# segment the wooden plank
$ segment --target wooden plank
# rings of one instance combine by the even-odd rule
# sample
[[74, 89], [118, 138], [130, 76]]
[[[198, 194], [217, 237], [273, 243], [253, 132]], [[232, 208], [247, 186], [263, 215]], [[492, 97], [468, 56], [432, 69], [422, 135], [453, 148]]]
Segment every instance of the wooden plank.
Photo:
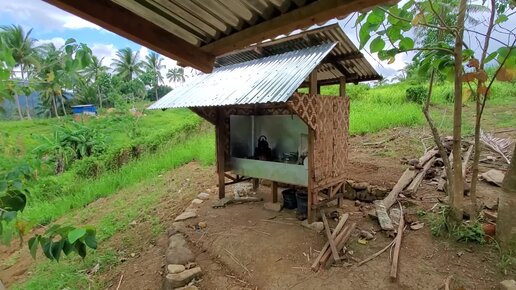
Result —
[[224, 143], [225, 137], [226, 131], [225, 133], [224, 118], [224, 112], [222, 109], [218, 109], [217, 114], [217, 124], [215, 128], [216, 130], [216, 135], [217, 169], [219, 190], [219, 199], [223, 199], [225, 196], [225, 156]]
[[109, 0], [84, 1], [80, 0], [44, 0], [46, 2], [89, 21], [117, 34], [136, 42], [172, 59], [207, 73], [211, 72], [213, 68], [214, 59], [213, 55], [202, 50], [198, 47], [173, 34], [154, 23], [120, 6]]
[[395, 239], [395, 243], [390, 273], [390, 276], [392, 280], [396, 280], [397, 276], [399, 259], [400, 250], [401, 246], [403, 230], [405, 225], [403, 214], [401, 214], [398, 229], [397, 235]]
[[[332, 239], [335, 239], [340, 232], [349, 217], [349, 213], [348, 215], [347, 213], [342, 215], [337, 225], [332, 234]], [[311, 267], [312, 270], [316, 271], [318, 270], [320, 261], [324, 254], [328, 249], [330, 245], [329, 241], [327, 241], [319, 253], [318, 257], [315, 260]]]
[[312, 206], [317, 204], [318, 200], [317, 199], [317, 190], [314, 190], [314, 154], [315, 146], [314, 148], [315, 138], [315, 133], [313, 129], [309, 127], [308, 130], [308, 162], [307, 182], [308, 184], [307, 188], [308, 200], [308, 214], [307, 216], [309, 224], [313, 222], [315, 217], [315, 210], [312, 209]]
[[337, 250], [335, 242], [332, 237], [327, 219], [325, 215], [324, 211], [321, 210], [321, 215], [325, 230], [326, 235], [328, 240], [333, 257], [335, 261], [340, 261], [340, 257]]
[[422, 170], [418, 173], [409, 185], [406, 190], [407, 193], [412, 194], [416, 193], [426, 173], [431, 167], [435, 161], [436, 157], [434, 157], [428, 161], [424, 166]]
[[337, 0], [318, 0], [307, 5], [293, 10], [284, 14], [281, 14], [271, 19], [252, 26], [215, 41], [202, 47], [203, 50], [209, 52], [214, 55], [220, 55], [246, 46], [253, 43], [257, 43], [292, 31], [319, 23], [325, 22], [336, 17], [347, 15], [353, 12], [369, 8], [378, 5], [389, 2], [389, 0], [353, 0], [349, 1]]
[[[337, 248], [339, 251], [344, 247], [346, 243], [349, 239], [352, 233], [355, 229], [357, 224], [356, 223], [352, 223], [352, 224], [343, 229], [336, 239], [338, 241]], [[320, 269], [323, 268], [328, 268], [333, 262], [334, 261], [330, 258], [331, 254], [327, 251], [326, 253], [321, 260], [321, 264]]]
[[272, 201], [273, 203], [277, 203], [278, 201], [278, 183], [275, 181], [273, 181], [272, 184]]

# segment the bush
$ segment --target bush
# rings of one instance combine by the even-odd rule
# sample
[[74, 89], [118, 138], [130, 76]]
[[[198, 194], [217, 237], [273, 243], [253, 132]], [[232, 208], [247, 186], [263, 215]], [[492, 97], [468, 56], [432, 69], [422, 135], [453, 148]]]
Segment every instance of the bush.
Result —
[[416, 103], [421, 104], [423, 104], [427, 95], [427, 90], [422, 86], [414, 86], [416, 87], [411, 87], [406, 90], [406, 97], [407, 101]]
[[96, 178], [100, 176], [106, 169], [105, 160], [99, 157], [95, 157], [91, 156], [75, 162], [74, 166], [76, 174], [81, 177], [86, 178]]

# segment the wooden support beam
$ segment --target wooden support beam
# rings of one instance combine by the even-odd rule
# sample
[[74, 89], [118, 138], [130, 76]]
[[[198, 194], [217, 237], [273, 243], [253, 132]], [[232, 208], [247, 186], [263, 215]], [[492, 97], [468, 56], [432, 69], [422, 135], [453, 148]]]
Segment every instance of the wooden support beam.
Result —
[[89, 21], [117, 34], [136, 42], [172, 59], [207, 73], [211, 72], [213, 68], [214, 59], [213, 55], [202, 50], [198, 47], [173, 34], [154, 23], [120, 6], [109, 0], [97, 0], [93, 1], [75, 0], [43, 0], [46, 2]]
[[[314, 181], [314, 164], [315, 136], [315, 132], [312, 128], [308, 128], [308, 164], [308, 191], [307, 189], [308, 197], [308, 222], [311, 223], [314, 221], [315, 215], [315, 211], [312, 207], [313, 204], [317, 203], [317, 191], [313, 191]], [[312, 72], [309, 76], [309, 94], [316, 94], [317, 90], [317, 68], [312, 71]]]
[[219, 199], [225, 198], [225, 152], [224, 148], [225, 136], [226, 133], [224, 123], [225, 119], [224, 110], [218, 108], [217, 113], [217, 122], [215, 127], [216, 131], [216, 148], [217, 168], [219, 191]]
[[272, 183], [272, 201], [273, 203], [277, 203], [278, 201], [278, 182], [274, 181]]
[[339, 78], [339, 96], [344, 97], [346, 96], [346, 76]]
[[256, 191], [259, 187], [259, 180], [258, 178], [254, 178], [252, 179], [253, 183], [253, 190], [255, 190]]
[[246, 46], [253, 43], [257, 43], [280, 35], [289, 33], [294, 30], [307, 27], [318, 23], [325, 22], [336, 17], [346, 15], [359, 10], [365, 9], [388, 2], [388, 0], [318, 0], [309, 4], [255, 25], [217, 40], [202, 47], [203, 50], [215, 55], [220, 55]]

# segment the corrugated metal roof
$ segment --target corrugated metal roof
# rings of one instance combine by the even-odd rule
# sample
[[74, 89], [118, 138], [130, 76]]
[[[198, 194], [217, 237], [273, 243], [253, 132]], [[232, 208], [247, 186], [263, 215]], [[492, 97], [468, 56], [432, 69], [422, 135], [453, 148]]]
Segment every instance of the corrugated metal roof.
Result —
[[218, 106], [230, 105], [253, 104], [276, 102], [285, 102], [289, 98], [308, 76], [336, 45], [336, 43], [326, 43], [285, 53], [215, 68], [211, 74], [200, 75], [180, 87], [175, 89], [150, 106], [149, 109], [157, 109], [187, 107]]
[[215, 65], [220, 66], [228, 65], [290, 51], [297, 50], [330, 41], [338, 43], [327, 58], [322, 65], [318, 67], [318, 80], [323, 84], [339, 83], [339, 77], [346, 76], [346, 82], [359, 82], [383, 79], [375, 70], [340, 27], [338, 23], [325, 26], [304, 31], [300, 33], [293, 33], [285, 37], [253, 45], [245, 49], [223, 55], [217, 58]]

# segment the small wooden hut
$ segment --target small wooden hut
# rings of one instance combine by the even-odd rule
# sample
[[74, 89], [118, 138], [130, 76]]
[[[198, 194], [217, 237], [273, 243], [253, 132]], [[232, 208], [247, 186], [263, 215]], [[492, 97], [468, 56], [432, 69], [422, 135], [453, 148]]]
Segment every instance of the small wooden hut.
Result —
[[[187, 107], [214, 125], [216, 130], [216, 146], [219, 198], [224, 198], [226, 185], [252, 179], [257, 187], [259, 178], [272, 181], [272, 200], [277, 203], [278, 183], [305, 187], [308, 194], [308, 219], [314, 218], [314, 211], [323, 204], [340, 197], [343, 191], [348, 153], [349, 99], [346, 95], [346, 83], [376, 80], [381, 78], [344, 33], [338, 23], [258, 44], [217, 58], [216, 67], [211, 74], [200, 75], [183, 86], [174, 90], [152, 105], [150, 109]], [[320, 86], [340, 83], [339, 96], [320, 96]], [[308, 87], [308, 93], [297, 92], [300, 87]]]

